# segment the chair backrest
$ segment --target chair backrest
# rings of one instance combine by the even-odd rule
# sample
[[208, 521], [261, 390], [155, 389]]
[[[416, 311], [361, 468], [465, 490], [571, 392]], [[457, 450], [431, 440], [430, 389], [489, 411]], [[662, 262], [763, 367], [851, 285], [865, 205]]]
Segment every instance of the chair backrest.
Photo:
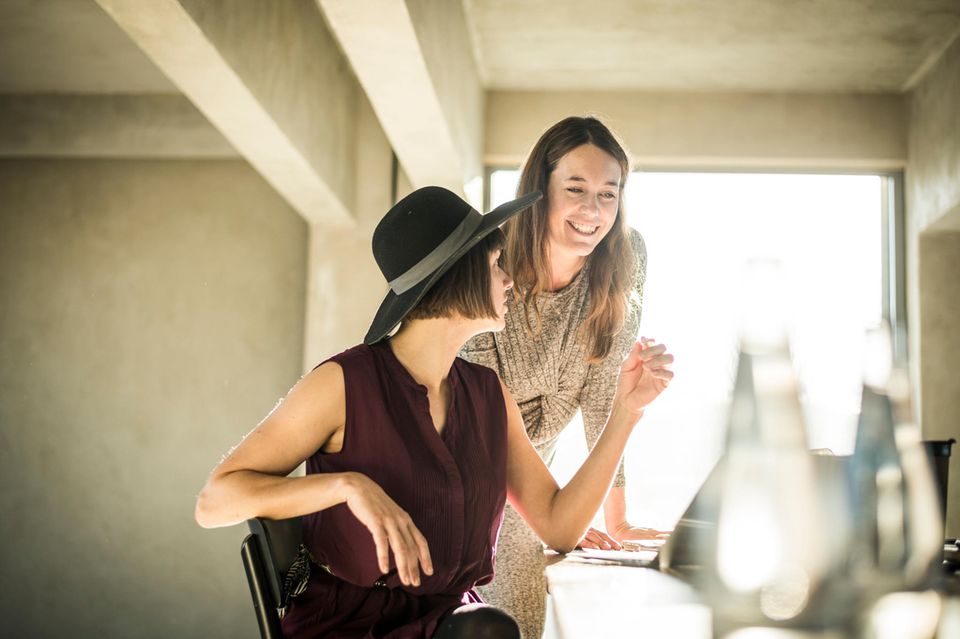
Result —
[[284, 578], [297, 555], [301, 540], [301, 519], [297, 517], [283, 520], [273, 520], [258, 518], [247, 520], [251, 533], [242, 541], [241, 554], [262, 639], [278, 639], [282, 637], [277, 609], [281, 604]]

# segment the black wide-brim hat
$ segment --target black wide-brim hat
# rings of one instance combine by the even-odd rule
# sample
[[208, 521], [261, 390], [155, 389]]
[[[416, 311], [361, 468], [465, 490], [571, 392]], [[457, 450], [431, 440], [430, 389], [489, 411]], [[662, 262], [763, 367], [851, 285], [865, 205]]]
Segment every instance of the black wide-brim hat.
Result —
[[384, 338], [400, 323], [444, 273], [482, 239], [516, 214], [527, 208], [542, 197], [541, 192], [534, 192], [499, 206], [483, 216], [456, 194], [441, 187], [430, 186], [416, 190], [399, 201], [387, 212], [374, 231], [372, 244], [374, 256], [390, 288], [379, 308], [364, 340], [365, 344], [372, 344]]

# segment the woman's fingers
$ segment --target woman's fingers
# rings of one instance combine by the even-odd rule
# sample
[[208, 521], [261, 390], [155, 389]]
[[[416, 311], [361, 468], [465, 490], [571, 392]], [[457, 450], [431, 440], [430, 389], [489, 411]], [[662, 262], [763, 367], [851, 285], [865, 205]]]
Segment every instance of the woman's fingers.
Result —
[[407, 585], [419, 585], [418, 572], [415, 565], [415, 561], [411, 561], [411, 554], [410, 543], [405, 532], [404, 527], [398, 527], [393, 530], [397, 541], [394, 550], [398, 571], [401, 578], [401, 582]]
[[413, 538], [418, 550], [420, 564], [427, 575], [433, 575], [432, 559], [430, 555], [428, 544], [426, 539], [411, 521], [410, 527]]
[[656, 344], [643, 348], [639, 353], [641, 358], [645, 361], [649, 361], [663, 355], [666, 351], [666, 346], [663, 344]]
[[669, 381], [673, 379], [674, 373], [672, 370], [664, 368], [660, 368], [656, 369], [652, 369], [649, 371], [651, 376], [657, 379]]
[[397, 520], [391, 520], [386, 526], [391, 548], [394, 554], [398, 576], [405, 585], [420, 586], [420, 568], [427, 575], [433, 575], [432, 561], [427, 541], [410, 518], [405, 514]]
[[390, 572], [390, 553], [392, 552], [397, 574], [404, 585], [420, 586], [420, 566], [427, 575], [433, 574], [433, 568], [427, 540], [418, 529], [407, 512], [401, 508], [377, 485], [364, 476], [360, 476], [357, 491], [346, 500], [351, 511], [367, 528], [373, 537], [379, 569], [384, 576]]
[[591, 527], [584, 536], [579, 545], [582, 548], [601, 549], [606, 550], [615, 549], [620, 549], [620, 544], [614, 539], [604, 532]]
[[374, 540], [378, 563], [381, 574], [386, 574], [389, 570], [389, 555], [390, 543], [386, 531], [381, 528], [373, 528], [371, 532]]
[[403, 585], [419, 585], [419, 571], [416, 565], [416, 554], [414, 545], [405, 527], [392, 520], [388, 523], [387, 528], [397, 568], [398, 575]]
[[645, 360], [648, 367], [662, 367], [671, 365], [674, 361], [674, 355], [667, 353]]

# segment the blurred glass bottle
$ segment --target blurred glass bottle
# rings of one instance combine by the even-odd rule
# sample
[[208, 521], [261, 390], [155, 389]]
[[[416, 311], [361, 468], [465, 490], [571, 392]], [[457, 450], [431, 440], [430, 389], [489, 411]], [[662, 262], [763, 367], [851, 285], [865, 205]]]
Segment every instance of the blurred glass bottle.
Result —
[[719, 627], [748, 624], [820, 625], [820, 618], [811, 608], [829, 565], [828, 531], [824, 529], [819, 487], [812, 456], [809, 452], [795, 374], [788, 347], [785, 295], [787, 287], [776, 262], [752, 262], [747, 272], [740, 345], [725, 450], [709, 481], [716, 482], [716, 526], [699, 532], [700, 568], [692, 573], [691, 579], [712, 607]]
[[860, 414], [854, 453], [850, 461], [850, 486], [854, 508], [855, 543], [851, 548], [849, 570], [868, 601], [894, 591], [923, 589], [933, 584], [943, 549], [943, 527], [935, 480], [913, 413], [908, 379], [905, 371], [892, 365], [889, 331], [884, 327], [869, 335]]

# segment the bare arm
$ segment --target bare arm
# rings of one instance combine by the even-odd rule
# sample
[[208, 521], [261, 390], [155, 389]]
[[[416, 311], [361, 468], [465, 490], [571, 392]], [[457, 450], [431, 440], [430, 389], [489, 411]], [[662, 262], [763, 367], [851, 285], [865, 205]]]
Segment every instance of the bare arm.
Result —
[[287, 477], [289, 473], [317, 450], [327, 446], [341, 434], [346, 420], [343, 371], [337, 363], [328, 362], [302, 378], [279, 405], [214, 469], [198, 497], [195, 514], [198, 524], [207, 528], [236, 524], [253, 517], [280, 519], [312, 513], [345, 502], [352, 512], [372, 533], [382, 573], [389, 572], [389, 551], [393, 551], [399, 576], [404, 584], [419, 584], [419, 563], [428, 575], [433, 572], [426, 541], [409, 516], [375, 483], [363, 474], [353, 472], [316, 474], [303, 477]]
[[257, 516], [279, 519], [307, 514], [346, 501], [349, 480], [342, 474], [319, 475], [293, 478], [286, 476], [303, 461], [324, 445], [345, 423], [344, 386], [342, 370], [336, 363], [328, 363], [305, 376], [295, 385], [286, 398], [217, 465], [198, 496], [195, 515], [198, 523], [206, 528], [232, 525]]
[[555, 549], [565, 552], [573, 549], [582, 536], [607, 493], [628, 438], [644, 409], [666, 386], [673, 373], [667, 368], [672, 359], [661, 344], [645, 348], [636, 343], [622, 365], [617, 393], [604, 430], [586, 461], [567, 485], [560, 489], [528, 439], [519, 410], [504, 386], [508, 415], [508, 499], [542, 540]]
[[[647, 252], [644, 240], [636, 230], [630, 229], [629, 238], [636, 261], [631, 308], [623, 328], [616, 337], [611, 352], [605, 360], [592, 366], [581, 394], [581, 408], [588, 449], [593, 446], [601, 431], [606, 414], [610, 408], [617, 381], [617, 360], [623, 358], [635, 339], [639, 328], [646, 274]], [[627, 531], [646, 530], [633, 527], [626, 521], [625, 488], [624, 470], [622, 462], [604, 504], [604, 521], [607, 532], [618, 542], [628, 537], [623, 536]]]

